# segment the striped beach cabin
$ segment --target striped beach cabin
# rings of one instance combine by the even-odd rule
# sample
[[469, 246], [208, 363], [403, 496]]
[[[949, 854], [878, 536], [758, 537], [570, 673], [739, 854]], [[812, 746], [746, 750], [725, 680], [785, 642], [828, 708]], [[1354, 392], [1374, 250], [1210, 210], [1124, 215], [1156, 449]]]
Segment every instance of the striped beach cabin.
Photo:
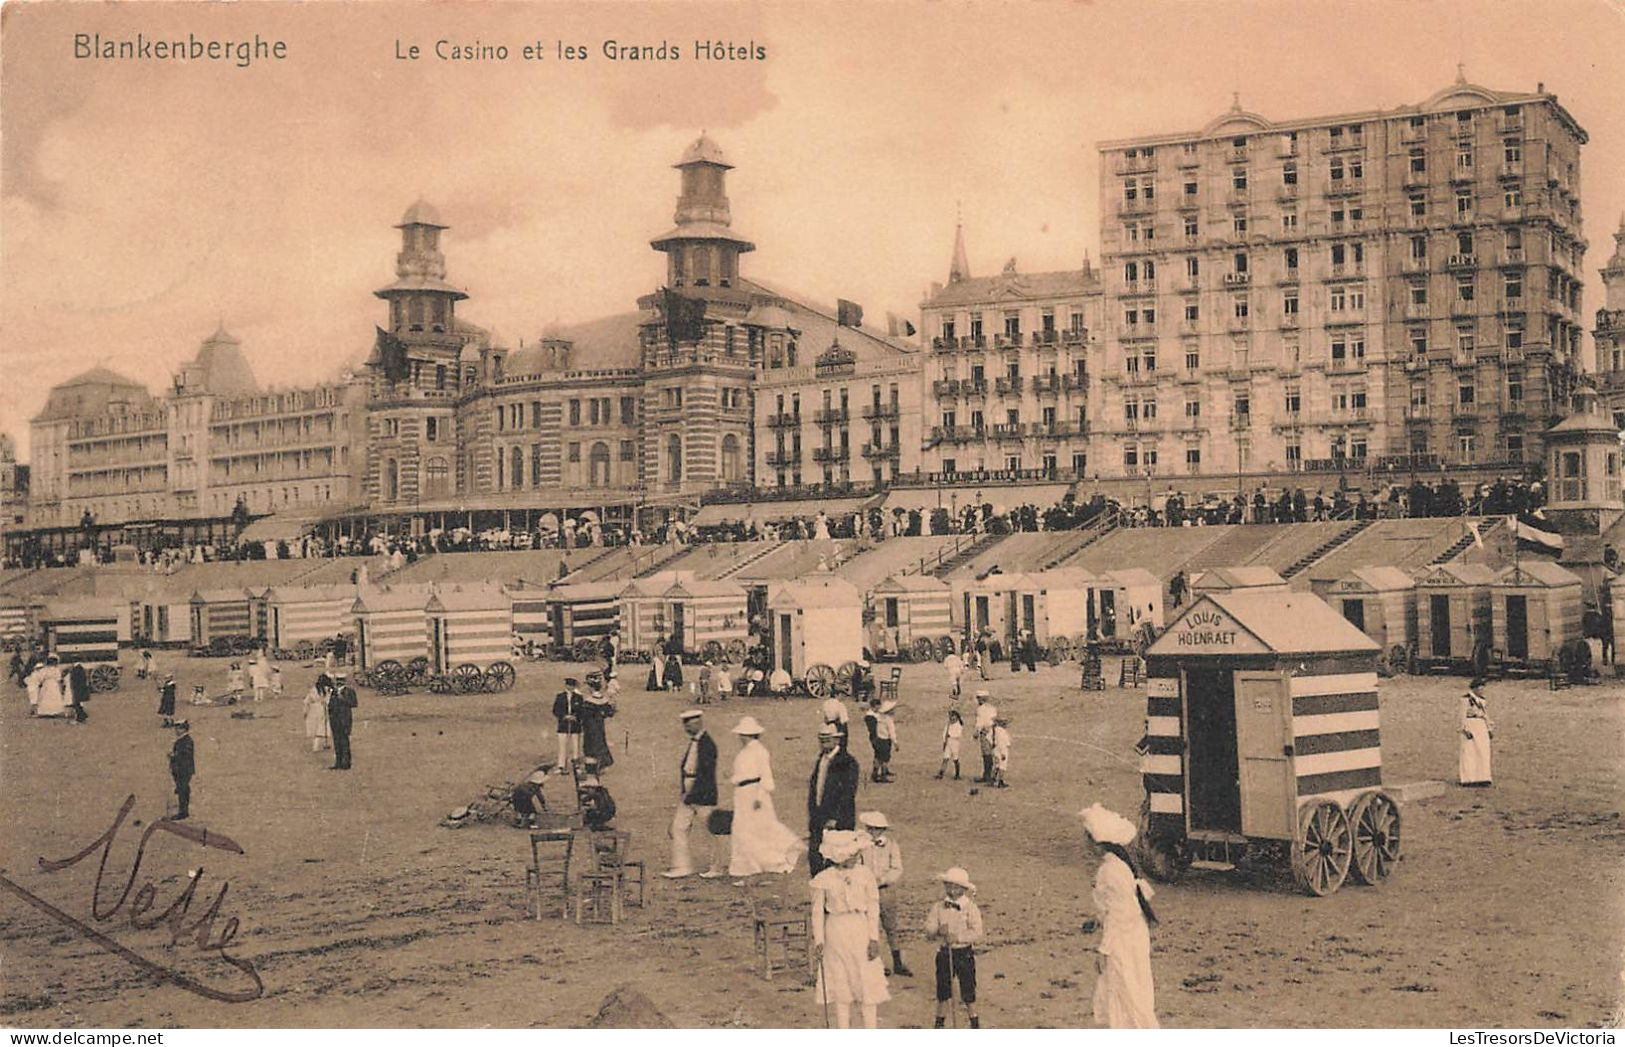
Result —
[[1465, 665], [1472, 662], [1477, 644], [1482, 641], [1487, 649], [1491, 646], [1492, 630], [1490, 587], [1496, 580], [1496, 573], [1484, 564], [1448, 563], [1428, 567], [1417, 577], [1418, 634], [1418, 664]]
[[361, 669], [369, 669], [382, 662], [393, 660], [406, 667], [413, 659], [428, 656], [428, 632], [426, 608], [431, 589], [426, 586], [368, 587], [352, 602], [351, 613], [355, 624], [358, 663]]
[[[1237, 590], [1199, 596], [1149, 648], [1146, 750], [1141, 767], [1147, 799], [1147, 840], [1185, 840], [1200, 853], [1244, 847], [1251, 841], [1302, 841], [1341, 821], [1342, 836], [1382, 784], [1375, 642], [1317, 596], [1308, 593]], [[1346, 861], [1342, 873], [1308, 884], [1313, 894], [1330, 893], [1348, 870]]]
[[17, 641], [24, 640], [33, 633], [32, 621], [38, 607], [29, 601], [15, 600], [0, 604], [0, 640], [10, 640]]
[[512, 597], [513, 634], [523, 640], [533, 641], [544, 646], [548, 644], [551, 634], [550, 589], [527, 586], [521, 581], [509, 590]]
[[218, 638], [250, 638], [253, 634], [249, 592], [241, 588], [222, 588], [193, 591], [190, 601], [192, 643], [205, 647]]
[[674, 582], [661, 596], [668, 633], [679, 642], [685, 654], [703, 655], [714, 644], [724, 649], [746, 643], [749, 633], [747, 590], [732, 581], [691, 578]]
[[129, 603], [120, 600], [102, 599], [98, 600], [49, 600], [39, 610], [39, 625], [46, 653], [57, 655], [63, 663], [114, 663], [118, 662], [120, 638], [129, 636]]
[[[626, 587], [624, 582], [569, 583], [552, 587], [548, 597], [548, 618], [551, 631], [552, 646], [557, 653], [569, 653], [580, 640], [589, 640], [598, 645], [619, 629], [621, 594]], [[628, 649], [623, 641], [623, 650]]]
[[1504, 568], [1490, 589], [1492, 634], [1492, 646], [1510, 665], [1548, 667], [1557, 659], [1559, 650], [1582, 638], [1582, 578], [1558, 564], [1545, 561], [1524, 561]]
[[483, 671], [498, 661], [507, 661], [511, 656], [513, 626], [511, 597], [505, 589], [494, 587], [436, 587], [425, 604], [431, 671], [444, 674], [462, 665], [475, 665]]
[[890, 575], [876, 585], [869, 595], [875, 612], [874, 627], [877, 634], [884, 634], [887, 644], [874, 644], [875, 650], [911, 651], [917, 659], [925, 657], [927, 648], [920, 641], [937, 650], [943, 638], [952, 636], [951, 594], [948, 585], [939, 579], [927, 574]]
[[693, 572], [668, 571], [634, 579], [622, 588], [619, 595], [618, 627], [622, 649], [629, 651], [648, 652], [657, 645], [664, 644], [673, 629], [673, 614], [666, 594], [678, 583], [695, 579]]
[[352, 629], [351, 611], [358, 592], [355, 585], [347, 583], [340, 585], [298, 586], [273, 586], [265, 595], [268, 617], [266, 644], [275, 649], [290, 650], [303, 641], [317, 645]]
[[164, 579], [149, 584], [144, 592], [134, 601], [133, 613], [138, 619], [131, 623], [137, 641], [150, 646], [189, 646], [194, 644], [193, 620], [191, 600], [195, 590]]

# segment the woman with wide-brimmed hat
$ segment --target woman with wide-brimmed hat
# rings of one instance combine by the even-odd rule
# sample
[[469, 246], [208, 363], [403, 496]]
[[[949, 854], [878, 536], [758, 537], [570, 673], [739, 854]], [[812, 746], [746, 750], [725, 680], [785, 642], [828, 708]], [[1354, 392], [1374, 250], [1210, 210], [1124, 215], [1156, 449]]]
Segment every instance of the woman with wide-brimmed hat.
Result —
[[864, 1028], [876, 1028], [879, 1004], [890, 998], [881, 954], [880, 898], [874, 876], [859, 862], [865, 837], [853, 830], [826, 830], [820, 845], [820, 855], [832, 863], [812, 879], [811, 929], [818, 971], [814, 997], [828, 1019], [832, 1010], [836, 1028], [850, 1028], [850, 1004], [860, 1005]]
[[1093, 1000], [1095, 1022], [1109, 1028], [1159, 1028], [1154, 1009], [1154, 991], [1150, 959], [1149, 926], [1157, 921], [1149, 903], [1154, 891], [1141, 877], [1127, 849], [1137, 833], [1134, 823], [1096, 803], [1080, 812], [1089, 845], [1101, 858], [1093, 890], [1094, 916], [1083, 923], [1084, 933], [1102, 932], [1097, 951], [1097, 977]]
[[773, 801], [774, 783], [769, 752], [759, 739], [764, 729], [753, 716], [744, 716], [733, 730], [742, 743], [732, 767], [734, 813], [731, 828], [730, 876], [746, 876], [762, 872], [783, 873], [790, 872], [802, 847], [802, 839], [777, 819]]

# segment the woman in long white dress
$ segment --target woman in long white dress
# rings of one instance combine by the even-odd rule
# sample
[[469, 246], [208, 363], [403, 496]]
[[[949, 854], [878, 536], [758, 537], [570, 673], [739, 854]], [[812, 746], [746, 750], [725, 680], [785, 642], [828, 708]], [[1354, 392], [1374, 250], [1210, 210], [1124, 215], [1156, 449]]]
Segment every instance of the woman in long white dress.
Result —
[[859, 862], [864, 836], [856, 831], [827, 830], [821, 840], [820, 854], [832, 863], [811, 880], [811, 931], [819, 974], [814, 988], [816, 1004], [824, 1010], [826, 1023], [832, 1015], [837, 1028], [850, 1028], [850, 1005], [859, 1004], [865, 1029], [877, 1028], [878, 1005], [890, 999], [880, 950], [880, 911], [878, 887], [870, 870]]
[[1157, 920], [1149, 904], [1154, 891], [1140, 876], [1127, 850], [1137, 831], [1132, 822], [1096, 803], [1080, 813], [1091, 849], [1101, 858], [1092, 893], [1095, 915], [1083, 924], [1084, 933], [1102, 932], [1097, 951], [1097, 978], [1092, 1000], [1095, 1022], [1108, 1028], [1159, 1028], [1154, 1009], [1154, 990], [1150, 959], [1149, 925]]
[[777, 819], [772, 795], [775, 788], [769, 753], [759, 739], [764, 730], [754, 717], [745, 716], [733, 730], [743, 744], [732, 765], [734, 815], [732, 823], [729, 876], [746, 876], [761, 872], [784, 873], [791, 871], [804, 845], [802, 839]]
[[1483, 678], [1474, 678], [1464, 698], [1459, 751], [1459, 783], [1464, 786], [1487, 787], [1492, 783], [1491, 762], [1491, 744], [1494, 724], [1487, 716], [1487, 702], [1482, 690], [1484, 683]]
[[313, 752], [320, 752], [328, 748], [330, 735], [328, 712], [329, 689], [331, 685], [326, 674], [319, 676], [309, 689], [304, 699], [304, 728], [306, 736], [310, 739]]

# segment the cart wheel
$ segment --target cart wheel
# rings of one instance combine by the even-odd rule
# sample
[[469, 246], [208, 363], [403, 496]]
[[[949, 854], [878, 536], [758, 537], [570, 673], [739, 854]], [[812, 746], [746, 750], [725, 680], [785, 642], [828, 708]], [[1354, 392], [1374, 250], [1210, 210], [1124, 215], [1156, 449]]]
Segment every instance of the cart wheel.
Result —
[[1186, 840], [1166, 834], [1152, 834], [1150, 827], [1150, 807], [1148, 798], [1142, 802], [1139, 817], [1139, 829], [1134, 842], [1135, 855], [1140, 865], [1152, 879], [1164, 883], [1178, 882], [1188, 870], [1192, 857]]
[[460, 694], [476, 693], [483, 689], [483, 682], [484, 674], [477, 665], [467, 663], [454, 667], [451, 673], [453, 692]]
[[397, 661], [392, 659], [387, 659], [377, 663], [373, 667], [374, 678], [385, 679], [400, 675], [404, 675], [405, 671], [401, 664]]
[[415, 686], [422, 686], [429, 675], [429, 660], [423, 656], [419, 656], [412, 659], [408, 664], [406, 668], [409, 684]]
[[749, 650], [747, 643], [742, 639], [736, 638], [729, 641], [726, 646], [726, 653], [728, 661], [733, 664], [742, 664], [748, 654]]
[[955, 639], [950, 634], [939, 638], [937, 642], [935, 659], [939, 662], [943, 662], [950, 654], [956, 653], [957, 647]]
[[117, 666], [102, 665], [92, 669], [89, 675], [90, 686], [93, 692], [111, 692], [119, 687], [120, 671]]
[[491, 664], [485, 674], [486, 690], [495, 693], [507, 692], [514, 686], [516, 671], [511, 663], [504, 661], [498, 661]]
[[719, 661], [724, 651], [723, 645], [718, 640], [707, 640], [701, 648], [700, 652], [702, 659], [714, 662]]
[[1389, 876], [1401, 853], [1401, 819], [1397, 806], [1387, 794], [1379, 791], [1366, 794], [1357, 801], [1350, 815], [1353, 836], [1351, 873], [1358, 884], [1375, 885]]
[[1056, 636], [1051, 639], [1049, 650], [1049, 660], [1052, 665], [1060, 665], [1071, 658], [1072, 648], [1070, 640], [1064, 636]]
[[599, 643], [595, 638], [584, 637], [576, 640], [572, 646], [572, 659], [576, 661], [591, 661], [597, 656], [599, 649]]
[[854, 694], [854, 680], [859, 668], [855, 662], [850, 661], [842, 663], [835, 671], [834, 678], [834, 689], [836, 693], [850, 696]]
[[314, 644], [308, 640], [301, 640], [296, 643], [293, 649], [296, 658], [301, 661], [308, 661], [313, 659], [316, 654], [316, 649]]
[[805, 684], [809, 693], [814, 697], [822, 699], [830, 696], [834, 693], [837, 683], [836, 672], [827, 665], [816, 664], [806, 669]]
[[1293, 844], [1291, 862], [1294, 879], [1298, 886], [1313, 896], [1325, 896], [1337, 890], [1347, 875], [1352, 856], [1352, 834], [1346, 813], [1334, 801], [1322, 800], [1306, 806], [1300, 814], [1297, 838]]
[[431, 693], [444, 695], [453, 693], [452, 678], [444, 674], [435, 674], [428, 679], [428, 688]]
[[921, 662], [932, 660], [935, 656], [935, 644], [929, 637], [914, 637], [914, 639], [902, 653], [905, 660], [912, 662]]

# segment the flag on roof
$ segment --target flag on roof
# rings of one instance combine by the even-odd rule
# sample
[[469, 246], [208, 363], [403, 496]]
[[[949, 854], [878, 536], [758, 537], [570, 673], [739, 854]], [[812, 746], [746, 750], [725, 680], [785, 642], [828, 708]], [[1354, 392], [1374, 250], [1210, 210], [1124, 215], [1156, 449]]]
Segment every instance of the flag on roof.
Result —
[[843, 299], [838, 299], [837, 305], [838, 317], [838, 324], [845, 327], [858, 328], [862, 327], [863, 311], [862, 305]]
[[1507, 517], [1508, 529], [1519, 542], [1553, 552], [1561, 552], [1565, 545], [1563, 536], [1551, 528], [1550, 524], [1539, 509], [1533, 512], [1525, 512]]

